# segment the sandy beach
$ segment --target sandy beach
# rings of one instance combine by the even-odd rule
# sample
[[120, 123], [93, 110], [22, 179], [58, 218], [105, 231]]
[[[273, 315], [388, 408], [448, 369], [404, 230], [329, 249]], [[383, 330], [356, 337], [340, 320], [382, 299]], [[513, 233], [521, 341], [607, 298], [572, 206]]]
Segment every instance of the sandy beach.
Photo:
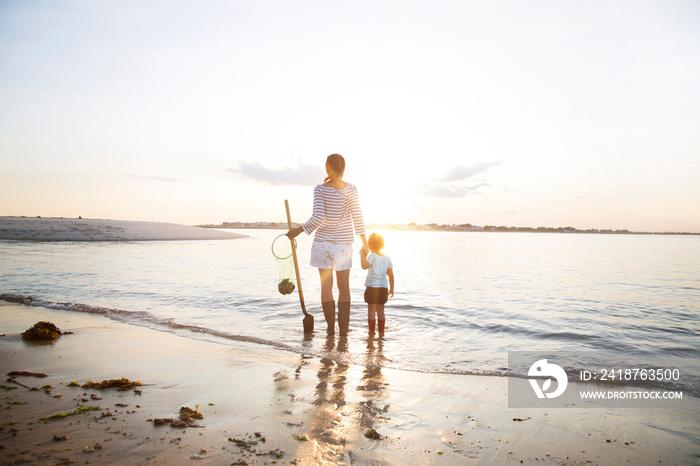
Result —
[[[503, 377], [444, 375], [392, 370], [380, 367], [382, 340], [368, 337], [364, 365], [348, 365], [239, 342], [203, 341], [110, 320], [104, 317], [3, 302], [0, 308], [0, 370], [4, 376], [0, 395], [3, 403], [0, 449], [3, 464], [84, 464], [181, 464], [191, 462], [211, 464], [690, 464], [697, 461], [698, 445], [693, 443], [695, 422], [682, 412], [668, 409], [556, 409], [507, 409], [507, 379]], [[24, 342], [20, 334], [38, 321], [51, 321], [68, 334], [51, 343]], [[158, 426], [152, 421], [161, 417], [177, 420], [182, 406], [202, 413], [196, 427]], [[124, 377], [142, 384], [135, 390], [86, 389], [76, 385]], [[45, 378], [5, 375], [16, 370], [48, 374]], [[343, 339], [330, 337], [325, 344], [343, 347]], [[45, 418], [66, 413], [76, 414], [49, 420]]]
[[60, 218], [28, 217], [5, 217], [0, 217], [0, 240], [43, 241], [128, 241], [173, 240], [198, 240], [231, 239], [240, 238], [245, 236], [236, 233], [169, 223], [115, 220]]

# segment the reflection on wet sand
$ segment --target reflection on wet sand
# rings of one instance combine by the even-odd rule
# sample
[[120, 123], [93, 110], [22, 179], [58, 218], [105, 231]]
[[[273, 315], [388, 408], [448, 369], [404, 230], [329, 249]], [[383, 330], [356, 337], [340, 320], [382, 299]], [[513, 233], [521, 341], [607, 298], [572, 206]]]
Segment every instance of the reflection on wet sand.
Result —
[[377, 431], [376, 427], [378, 423], [388, 421], [382, 415], [388, 411], [389, 405], [383, 402], [387, 396], [387, 391], [388, 385], [382, 373], [382, 366], [385, 359], [383, 355], [383, 339], [369, 336], [366, 341], [367, 343], [365, 357], [363, 374], [357, 389], [364, 396], [364, 401], [360, 402], [360, 426], [365, 436], [369, 438], [381, 439], [381, 435]]
[[334, 464], [361, 461], [366, 452], [366, 443], [381, 439], [381, 425], [389, 420], [385, 416], [390, 406], [384, 401], [388, 398], [388, 384], [382, 372], [382, 367], [386, 359], [383, 354], [383, 339], [372, 336], [367, 337], [362, 366], [351, 365], [346, 362], [349, 358], [348, 338], [328, 334], [324, 344], [322, 357], [318, 359], [308, 356], [302, 356], [292, 378], [280, 373], [275, 374], [276, 401], [280, 414], [281, 427], [298, 441], [295, 457], [299, 464]]
[[[317, 384], [315, 388], [313, 404], [316, 408], [308, 414], [306, 434], [309, 442], [300, 446], [297, 457], [311, 459], [320, 463], [334, 463], [351, 462], [357, 460], [358, 452], [348, 450], [348, 446], [363, 436], [372, 439], [378, 439], [382, 436], [377, 432], [377, 424], [387, 420], [381, 416], [390, 408], [383, 401], [387, 396], [386, 390], [388, 385], [381, 372], [384, 359], [382, 352], [383, 341], [374, 337], [368, 337], [362, 374], [354, 390], [350, 387], [352, 367], [343, 362], [343, 354], [348, 351], [347, 338], [328, 335], [324, 349], [327, 357], [321, 358], [316, 376]], [[360, 399], [354, 393], [361, 394]]]
[[[315, 388], [313, 404], [317, 407], [312, 413], [308, 421], [307, 434], [308, 442], [300, 447], [298, 458], [312, 458], [320, 462], [338, 463], [347, 459], [345, 450], [348, 442], [348, 437], [352, 435], [352, 429], [348, 422], [350, 417], [346, 400], [346, 393], [345, 389], [348, 382], [348, 373], [349, 365], [344, 363], [335, 361], [330, 357], [322, 357], [319, 363], [319, 368], [316, 375], [318, 382]], [[348, 342], [346, 337], [339, 337], [336, 345], [336, 335], [328, 335], [324, 348], [324, 353], [331, 357], [334, 353], [341, 354], [347, 352]]]

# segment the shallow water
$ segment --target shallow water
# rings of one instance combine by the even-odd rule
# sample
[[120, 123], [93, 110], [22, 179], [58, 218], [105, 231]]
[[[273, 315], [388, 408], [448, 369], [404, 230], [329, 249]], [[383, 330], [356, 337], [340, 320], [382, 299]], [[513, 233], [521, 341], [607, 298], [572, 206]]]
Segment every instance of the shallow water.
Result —
[[[678, 387], [700, 395], [699, 337], [700, 333], [700, 236], [656, 236], [459, 232], [423, 232], [385, 231], [385, 253], [391, 256], [395, 266], [396, 296], [386, 305], [387, 329], [383, 344], [384, 366], [415, 371], [505, 375], [508, 371], [508, 351], [580, 352], [582, 358], [567, 369], [573, 372], [593, 364], [605, 366], [677, 367], [684, 373]], [[307, 354], [322, 355], [348, 362], [362, 362], [367, 338], [366, 306], [363, 302], [364, 278], [358, 255], [350, 277], [353, 305], [347, 351], [340, 352], [327, 345], [319, 297], [320, 289], [317, 271], [308, 265], [311, 237], [298, 237], [302, 282], [308, 310], [316, 316], [316, 336], [304, 339], [298, 294], [283, 296], [277, 291], [278, 267], [269, 247], [280, 230], [239, 230], [251, 237], [239, 240], [99, 243], [95, 242], [0, 242], [0, 293], [34, 298], [34, 304], [74, 311], [102, 313], [118, 320], [176, 332], [188, 337], [231, 341], [244, 340]]]

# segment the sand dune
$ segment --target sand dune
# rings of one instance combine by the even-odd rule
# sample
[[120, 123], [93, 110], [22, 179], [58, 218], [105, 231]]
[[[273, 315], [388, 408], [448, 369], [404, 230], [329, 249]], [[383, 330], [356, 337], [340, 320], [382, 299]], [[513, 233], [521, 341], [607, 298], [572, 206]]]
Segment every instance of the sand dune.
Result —
[[91, 219], [24, 217], [0, 217], [0, 240], [41, 241], [137, 241], [160, 240], [195, 240], [232, 239], [245, 237], [245, 235], [217, 230], [177, 224], [167, 223], [134, 221]]

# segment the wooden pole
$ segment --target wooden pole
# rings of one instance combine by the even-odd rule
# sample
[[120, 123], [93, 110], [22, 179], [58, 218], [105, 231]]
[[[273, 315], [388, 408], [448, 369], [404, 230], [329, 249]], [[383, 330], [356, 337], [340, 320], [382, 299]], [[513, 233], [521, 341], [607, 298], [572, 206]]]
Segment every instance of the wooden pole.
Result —
[[[313, 331], [313, 316], [306, 311], [304, 300], [302, 286], [296, 251], [295, 240], [290, 238], [291, 243], [293, 259], [296, 276], [298, 293], [302, 310], [304, 314], [304, 331], [307, 332]], [[288, 200], [285, 200], [285, 205], [288, 224], [289, 229], [293, 229], [292, 224]]]

